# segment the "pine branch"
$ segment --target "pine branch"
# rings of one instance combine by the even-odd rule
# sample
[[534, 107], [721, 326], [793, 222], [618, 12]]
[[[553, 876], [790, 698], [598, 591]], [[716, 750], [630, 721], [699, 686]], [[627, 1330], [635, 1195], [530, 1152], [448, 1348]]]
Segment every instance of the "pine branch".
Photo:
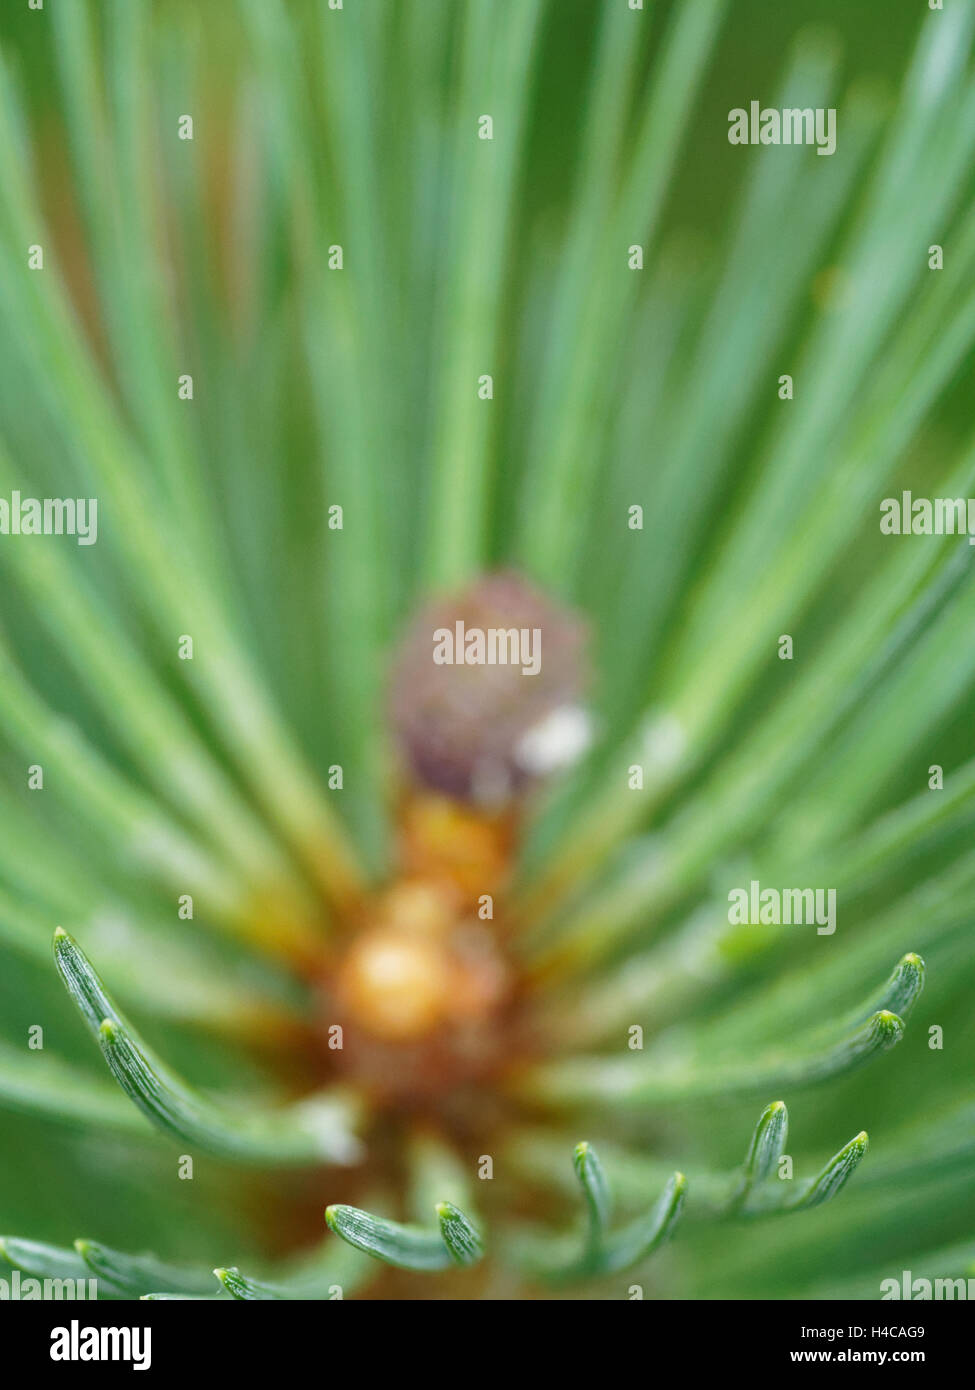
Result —
[[719, 1097], [745, 1096], [762, 1091], [810, 1086], [850, 1073], [895, 1046], [905, 1032], [902, 1020], [890, 1011], [878, 1011], [859, 1027], [816, 1049], [772, 1052], [755, 1060], [708, 1069], [683, 1065], [666, 1072], [650, 1058], [635, 1063], [631, 1058], [580, 1058], [544, 1064], [519, 1077], [513, 1086], [517, 1093], [553, 1106], [584, 1101], [605, 1106], [674, 1104]]
[[87, 959], [69, 935], [59, 928], [54, 941], [55, 961], [64, 984], [97, 1041], [110, 1070], [126, 1095], [154, 1124], [171, 1135], [225, 1159], [248, 1164], [312, 1164], [326, 1161], [345, 1163], [356, 1161], [360, 1149], [350, 1130], [347, 1109], [333, 1097], [314, 1098], [275, 1112], [254, 1108], [237, 1110], [206, 1098], [164, 1066], [116, 1009]]
[[93, 1276], [123, 1297], [139, 1297], [147, 1288], [174, 1294], [197, 1295], [209, 1294], [212, 1289], [212, 1277], [208, 1271], [189, 1268], [180, 1268], [163, 1263], [151, 1255], [130, 1255], [90, 1240], [79, 1239], [74, 1242], [74, 1247]]
[[682, 1213], [687, 1183], [683, 1173], [673, 1172], [650, 1210], [613, 1231], [608, 1228], [611, 1205], [609, 1187], [599, 1159], [591, 1145], [584, 1142], [576, 1145], [573, 1167], [587, 1210], [587, 1229], [581, 1254], [572, 1255], [564, 1252], [569, 1241], [561, 1237], [542, 1237], [522, 1245], [522, 1257], [540, 1278], [558, 1284], [572, 1284], [622, 1272], [640, 1263], [651, 1255], [669, 1238]]
[[478, 1262], [483, 1254], [480, 1236], [465, 1215], [450, 1203], [442, 1202], [437, 1206], [438, 1230], [434, 1232], [392, 1221], [347, 1205], [332, 1205], [326, 1209], [326, 1221], [330, 1229], [351, 1245], [381, 1261], [402, 1268], [428, 1272], [440, 1271], [455, 1265], [468, 1266]]

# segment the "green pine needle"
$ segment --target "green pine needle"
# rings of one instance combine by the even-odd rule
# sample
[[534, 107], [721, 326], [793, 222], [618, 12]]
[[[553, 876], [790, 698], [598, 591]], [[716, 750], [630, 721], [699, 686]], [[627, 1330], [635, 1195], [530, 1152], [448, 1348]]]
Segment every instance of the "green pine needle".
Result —
[[483, 1250], [479, 1235], [466, 1216], [448, 1201], [437, 1206], [439, 1230], [434, 1232], [392, 1221], [346, 1205], [332, 1205], [326, 1211], [326, 1221], [330, 1230], [354, 1247], [381, 1261], [401, 1268], [428, 1272], [446, 1269], [453, 1263], [463, 1266], [473, 1265], [482, 1258]]
[[64, 930], [58, 927], [54, 940], [55, 960], [63, 982], [101, 1048], [106, 1063], [125, 1094], [155, 1124], [174, 1137], [232, 1161], [255, 1164], [312, 1164], [319, 1161], [350, 1162], [358, 1156], [358, 1145], [348, 1129], [342, 1107], [329, 1098], [308, 1100], [274, 1115], [257, 1108], [237, 1109], [208, 1100], [169, 1070], [143, 1042], [117, 1010], [82, 951]]

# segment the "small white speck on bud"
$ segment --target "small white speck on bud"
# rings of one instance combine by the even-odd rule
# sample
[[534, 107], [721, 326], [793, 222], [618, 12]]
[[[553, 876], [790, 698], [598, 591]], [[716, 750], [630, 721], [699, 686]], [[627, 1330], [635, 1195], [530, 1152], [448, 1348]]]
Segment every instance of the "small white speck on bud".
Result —
[[589, 713], [580, 705], [567, 705], [554, 710], [522, 736], [515, 750], [515, 760], [523, 770], [533, 776], [545, 776], [571, 766], [585, 753], [591, 744], [593, 735], [593, 724]]
[[591, 725], [582, 705], [587, 679], [586, 624], [578, 614], [542, 593], [511, 571], [481, 576], [461, 593], [439, 597], [417, 615], [397, 649], [391, 674], [390, 715], [396, 741], [414, 778], [429, 789], [481, 806], [497, 808], [511, 802], [536, 780], [571, 763], [589, 743]]

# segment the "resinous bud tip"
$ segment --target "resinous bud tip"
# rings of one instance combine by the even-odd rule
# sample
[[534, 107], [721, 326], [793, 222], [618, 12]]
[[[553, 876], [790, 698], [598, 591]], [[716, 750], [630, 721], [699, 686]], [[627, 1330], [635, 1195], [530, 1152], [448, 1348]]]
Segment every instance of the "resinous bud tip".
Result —
[[590, 718], [582, 702], [587, 682], [586, 627], [582, 619], [510, 571], [483, 576], [461, 593], [432, 601], [413, 621], [394, 658], [390, 691], [390, 715], [394, 734], [410, 773], [423, 786], [459, 800], [483, 806], [503, 806], [539, 779], [572, 764], [585, 750], [591, 738]]

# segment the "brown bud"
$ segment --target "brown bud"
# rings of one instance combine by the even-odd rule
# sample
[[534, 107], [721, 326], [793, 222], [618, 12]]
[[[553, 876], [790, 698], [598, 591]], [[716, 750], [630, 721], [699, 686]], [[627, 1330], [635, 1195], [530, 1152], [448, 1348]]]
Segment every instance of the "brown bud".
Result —
[[419, 783], [454, 798], [483, 805], [503, 805], [536, 779], [574, 760], [587, 742], [588, 720], [581, 703], [585, 681], [585, 625], [575, 613], [554, 603], [511, 571], [483, 577], [459, 595], [434, 600], [412, 623], [394, 659], [390, 698], [391, 724], [409, 769]]

